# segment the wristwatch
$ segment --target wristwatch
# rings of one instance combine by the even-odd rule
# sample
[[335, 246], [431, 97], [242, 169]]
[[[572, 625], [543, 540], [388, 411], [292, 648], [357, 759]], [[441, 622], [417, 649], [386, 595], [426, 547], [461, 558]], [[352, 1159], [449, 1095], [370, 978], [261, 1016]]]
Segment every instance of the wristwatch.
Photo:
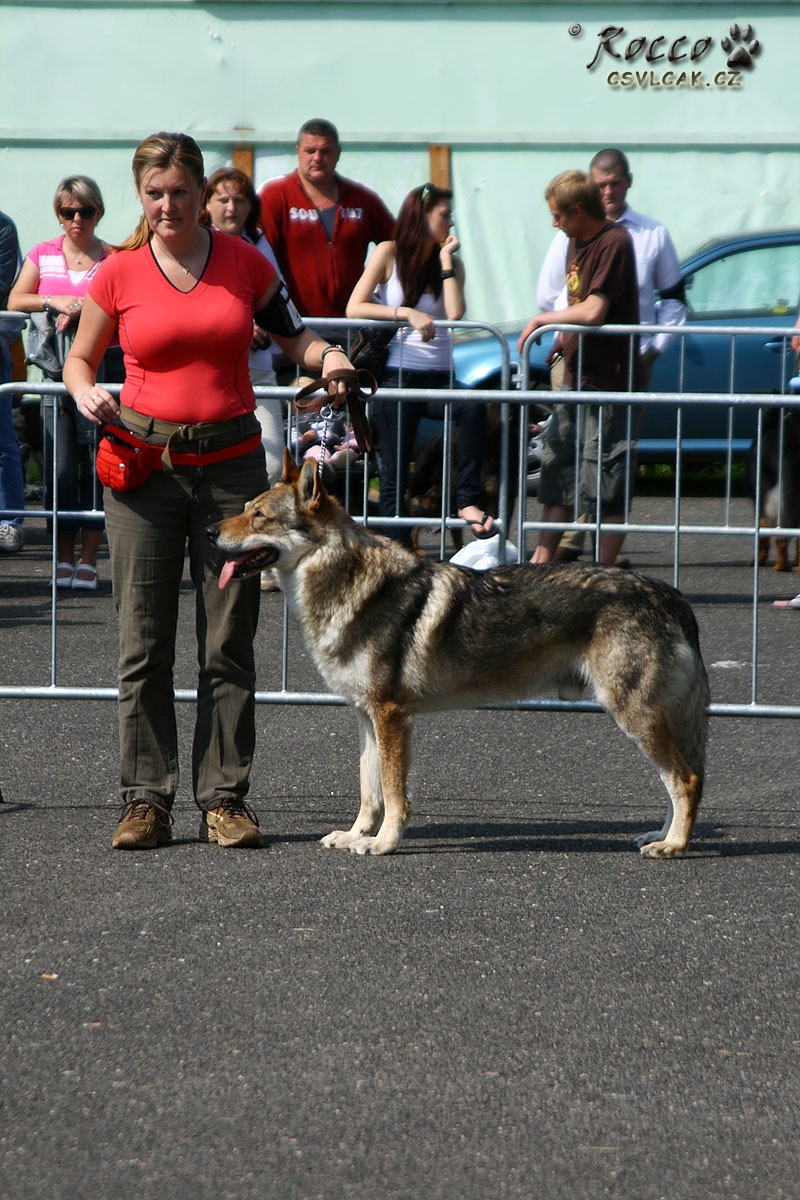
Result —
[[49, 294], [43, 297], [43, 312], [49, 312], [52, 298]]

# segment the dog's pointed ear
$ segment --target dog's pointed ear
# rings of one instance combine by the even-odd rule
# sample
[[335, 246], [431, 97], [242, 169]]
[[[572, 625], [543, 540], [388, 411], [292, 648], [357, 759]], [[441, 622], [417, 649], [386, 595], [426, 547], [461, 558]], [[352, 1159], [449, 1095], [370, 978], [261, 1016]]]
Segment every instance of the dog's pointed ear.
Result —
[[306, 459], [299, 474], [298, 492], [302, 503], [307, 505], [316, 500], [324, 490], [319, 479], [319, 465], [315, 459]]
[[284, 450], [282, 483], [291, 484], [299, 477], [299, 471], [292, 455], [288, 448], [285, 447]]

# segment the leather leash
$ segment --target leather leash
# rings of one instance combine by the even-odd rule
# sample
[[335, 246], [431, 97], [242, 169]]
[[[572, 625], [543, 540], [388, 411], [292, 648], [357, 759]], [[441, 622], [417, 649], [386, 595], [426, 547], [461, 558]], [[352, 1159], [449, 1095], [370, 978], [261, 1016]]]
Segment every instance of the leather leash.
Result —
[[325, 378], [319, 378], [308, 383], [297, 392], [294, 398], [294, 403], [298, 412], [320, 411], [321, 404], [303, 403], [320, 391], [327, 393], [328, 385], [332, 382], [344, 381], [346, 388], [346, 405], [359, 450], [364, 454], [371, 450], [370, 430], [365, 411], [364, 404], [377, 390], [378, 386], [374, 376], [364, 369], [359, 370], [353, 369], [334, 370]]

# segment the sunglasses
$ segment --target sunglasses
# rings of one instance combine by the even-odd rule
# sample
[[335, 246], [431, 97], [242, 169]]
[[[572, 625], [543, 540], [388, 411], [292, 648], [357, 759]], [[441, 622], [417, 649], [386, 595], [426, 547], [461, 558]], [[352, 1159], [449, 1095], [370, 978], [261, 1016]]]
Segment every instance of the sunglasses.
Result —
[[59, 212], [60, 216], [65, 220], [72, 221], [78, 215], [84, 220], [89, 220], [96, 216], [98, 210], [96, 206], [89, 205], [78, 207], [60, 207]]

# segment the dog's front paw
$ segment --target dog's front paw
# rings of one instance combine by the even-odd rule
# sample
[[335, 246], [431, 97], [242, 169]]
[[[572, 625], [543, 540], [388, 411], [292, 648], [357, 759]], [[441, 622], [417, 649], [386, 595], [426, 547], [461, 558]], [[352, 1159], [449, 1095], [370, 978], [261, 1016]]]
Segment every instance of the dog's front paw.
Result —
[[320, 839], [322, 845], [327, 848], [332, 849], [345, 850], [349, 849], [356, 836], [352, 831], [333, 830], [327, 835]]
[[667, 841], [650, 841], [642, 844], [638, 838], [636, 840], [640, 845], [640, 852], [643, 857], [660, 858], [670, 858], [682, 856], [683, 850], [672, 844]]
[[390, 853], [396, 848], [401, 838], [402, 833], [393, 828], [387, 830], [383, 828], [373, 835], [355, 827], [347, 831], [334, 830], [321, 839], [321, 844], [327, 848], [339, 850], [348, 850], [355, 854], [362, 855], [382, 855]]
[[399, 842], [399, 838], [383, 838], [378, 834], [377, 836], [361, 836], [351, 841], [348, 847], [352, 853], [360, 855], [383, 855], [393, 852]]

